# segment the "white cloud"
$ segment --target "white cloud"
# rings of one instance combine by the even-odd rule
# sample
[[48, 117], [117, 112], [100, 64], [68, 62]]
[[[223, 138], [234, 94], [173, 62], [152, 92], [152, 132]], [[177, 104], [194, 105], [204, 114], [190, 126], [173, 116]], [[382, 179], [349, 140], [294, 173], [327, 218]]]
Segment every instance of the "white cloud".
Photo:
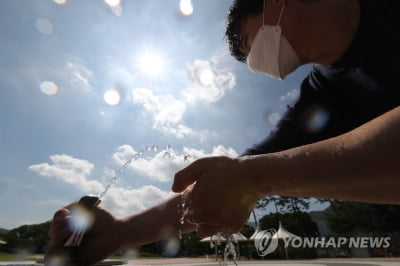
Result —
[[[134, 158], [130, 165], [130, 167], [139, 173], [147, 177], [152, 180], [155, 180], [161, 182], [167, 182], [171, 181], [175, 173], [176, 172], [185, 165], [184, 154], [178, 154], [173, 150], [169, 148], [161, 150], [155, 153], [151, 151], [152, 152], [144, 152], [144, 153], [136, 151], [129, 145], [121, 145], [113, 155], [114, 160], [121, 165]], [[140, 156], [137, 154], [142, 154]]]
[[88, 180], [87, 178], [93, 170], [94, 165], [89, 162], [85, 160], [78, 159], [68, 155], [62, 154], [60, 155], [51, 155], [50, 158], [53, 164], [43, 163], [29, 166], [29, 170], [37, 173], [42, 176], [50, 178], [54, 178], [75, 186], [82, 191], [86, 193], [94, 193], [92, 194], [100, 193], [104, 189], [103, 185], [99, 182], [95, 180]]
[[215, 103], [221, 99], [231, 90], [236, 86], [236, 80], [234, 75], [230, 70], [218, 67], [222, 61], [215, 56], [209, 61], [201, 60], [197, 59], [187, 66], [189, 71], [190, 83], [187, 88], [182, 91], [180, 98], [170, 94], [155, 94], [150, 88], [136, 88], [132, 90], [132, 99], [134, 103], [142, 105], [146, 112], [150, 114], [153, 121], [153, 128], [165, 133], [181, 138], [187, 136], [197, 137], [202, 140], [214, 134], [206, 130], [201, 131], [197, 130], [196, 131], [186, 125], [184, 120], [184, 116], [187, 110], [195, 104], [206, 103]]
[[233, 73], [225, 69], [219, 69], [213, 64], [210, 61], [196, 60], [191, 64], [187, 66], [190, 72], [191, 79], [191, 83], [189, 87], [182, 92], [186, 102], [191, 103], [195, 103], [199, 101], [212, 102], [216, 102], [225, 96], [226, 92], [232, 90], [236, 84], [235, 75], [234, 77]]
[[[56, 179], [74, 186], [85, 193], [98, 195], [104, 190], [104, 186], [100, 182], [93, 180], [87, 180], [95, 166], [86, 160], [78, 159], [68, 155], [63, 154], [50, 156], [51, 164], [45, 163], [28, 166], [30, 170], [37, 173], [42, 176]], [[138, 188], [128, 188], [118, 187], [114, 184], [102, 200], [102, 206], [110, 210], [114, 215], [121, 216], [125, 216], [149, 207], [164, 200], [169, 196], [173, 195], [173, 193], [164, 191], [154, 186], [145, 186]], [[123, 157], [128, 157], [132, 154], [138, 153], [128, 145], [122, 145], [114, 155], [114, 158], [122, 160]], [[115, 174], [106, 169], [108, 175]], [[57, 205], [66, 205], [63, 203], [57, 203]]]
[[237, 157], [238, 153], [232, 148], [226, 148], [221, 145], [215, 146], [210, 154], [202, 150], [184, 147], [181, 152], [175, 150], [171, 148], [161, 150], [155, 153], [153, 152], [139, 152], [129, 145], [121, 145], [113, 155], [114, 160], [119, 164], [122, 165], [131, 159], [135, 158], [130, 165], [131, 169], [132, 169], [152, 180], [163, 182], [171, 182], [176, 172], [188, 164], [187, 159], [194, 160], [202, 157], [213, 156], [223, 156]]
[[167, 192], [160, 189], [154, 186], [144, 186], [136, 189], [116, 187], [112, 187], [104, 198], [102, 204], [102, 206], [109, 210], [116, 216], [121, 217], [129, 215], [150, 207], [161, 202], [173, 194], [172, 192]]
[[183, 124], [180, 124], [172, 126], [170, 125], [165, 125], [161, 127], [160, 128], [162, 132], [169, 134], [174, 135], [178, 138], [181, 138], [187, 136], [199, 136], [203, 133], [199, 132], [196, 132], [192, 129]]
[[92, 76], [92, 71], [91, 71], [84, 65], [79, 63], [67, 62], [67, 66], [69, 73], [71, 76], [71, 81], [76, 84], [80, 87], [84, 88], [87, 92], [92, 91], [92, 89], [89, 80]]
[[237, 157], [239, 154], [232, 148], [226, 148], [221, 145], [217, 145], [219, 146], [214, 146], [212, 152], [208, 153], [203, 150], [199, 150], [197, 149], [184, 147], [183, 149], [183, 153], [185, 154], [189, 154], [192, 158], [199, 158], [211, 156], [222, 156]]
[[[168, 146], [162, 149], [136, 150], [131, 145], [121, 145], [113, 155], [113, 158], [118, 164], [123, 165], [128, 161], [135, 158], [129, 166], [131, 170], [135, 171], [148, 178], [154, 180], [161, 182], [171, 182], [175, 173], [180, 169], [187, 165], [188, 161], [207, 156], [214, 156], [223, 155], [235, 157], [239, 154], [232, 148], [226, 148], [220, 145], [214, 147], [211, 152], [184, 147], [181, 152], [175, 150]], [[30, 170], [37, 173], [42, 176], [56, 179], [74, 186], [78, 189], [85, 193], [98, 195], [104, 190], [104, 186], [98, 181], [94, 180], [89, 180], [88, 177], [94, 168], [93, 164], [85, 160], [75, 158], [68, 155], [63, 154], [50, 156], [51, 164], [47, 163], [43, 163], [29, 166]], [[125, 216], [137, 212], [161, 202], [175, 194], [170, 191], [165, 191], [155, 186], [143, 186], [135, 188], [126, 187], [121, 187], [114, 184], [108, 191], [102, 200], [102, 206], [109, 210], [116, 216]], [[107, 167], [105, 175], [110, 176], [115, 176], [115, 171], [110, 171]]]
[[159, 126], [163, 126], [167, 125], [176, 124], [182, 121], [183, 115], [186, 109], [186, 105], [184, 102], [177, 99], [173, 96], [168, 94], [160, 95], [155, 95], [150, 89], [144, 88], [136, 88], [132, 90], [132, 94], [133, 102], [140, 104], [151, 114], [153, 119], [155, 128], [159, 128]]

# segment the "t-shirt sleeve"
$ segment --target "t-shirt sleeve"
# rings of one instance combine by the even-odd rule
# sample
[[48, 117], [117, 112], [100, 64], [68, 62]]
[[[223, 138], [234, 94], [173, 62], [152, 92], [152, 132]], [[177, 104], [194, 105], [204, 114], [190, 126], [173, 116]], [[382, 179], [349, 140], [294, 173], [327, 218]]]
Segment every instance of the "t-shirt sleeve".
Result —
[[299, 97], [293, 104], [289, 106], [274, 130], [273, 129], [266, 138], [260, 142], [247, 149], [242, 155], [255, 155], [276, 152], [308, 144], [341, 134], [344, 128], [343, 121], [335, 110], [332, 105], [322, 91], [315, 88], [310, 85], [310, 75], [302, 82]]

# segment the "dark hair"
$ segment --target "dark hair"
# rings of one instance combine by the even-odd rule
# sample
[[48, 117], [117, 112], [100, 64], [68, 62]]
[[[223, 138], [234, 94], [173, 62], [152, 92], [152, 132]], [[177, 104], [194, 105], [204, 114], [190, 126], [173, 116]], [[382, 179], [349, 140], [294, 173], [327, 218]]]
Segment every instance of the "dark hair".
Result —
[[249, 16], [253, 15], [257, 15], [261, 13], [263, 9], [264, 0], [235, 0], [229, 10], [227, 18], [227, 25], [225, 35], [227, 37], [227, 41], [229, 45], [230, 54], [239, 61], [244, 62], [246, 61], [246, 57], [241, 49], [243, 45], [244, 38], [241, 34], [242, 27], [245, 22]]

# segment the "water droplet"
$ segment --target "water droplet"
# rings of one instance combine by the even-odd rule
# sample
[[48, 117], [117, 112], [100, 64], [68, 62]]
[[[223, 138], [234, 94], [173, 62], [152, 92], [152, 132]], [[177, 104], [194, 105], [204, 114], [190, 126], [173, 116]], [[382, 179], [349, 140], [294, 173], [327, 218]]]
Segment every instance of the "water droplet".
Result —
[[322, 131], [328, 123], [330, 118], [330, 114], [327, 108], [320, 106], [313, 106], [305, 113], [304, 118], [304, 126], [305, 130], [312, 133]]
[[164, 252], [163, 252], [165, 256], [169, 257], [173, 257], [177, 255], [179, 251], [180, 247], [180, 242], [178, 239], [171, 237], [173, 238], [168, 239], [164, 247]]
[[66, 4], [67, 0], [53, 0], [55, 3], [61, 5]]
[[58, 87], [56, 83], [52, 81], [44, 81], [40, 84], [40, 88], [41, 92], [47, 95], [51, 96], [57, 94], [58, 90]]
[[38, 18], [35, 22], [36, 29], [41, 33], [47, 35], [52, 34], [54, 29], [54, 28], [52, 24], [49, 20], [41, 18]]
[[188, 154], [185, 154], [184, 157], [184, 162], [186, 162], [190, 160], [191, 158], [192, 157]]
[[189, 16], [192, 15], [194, 10], [193, 7], [191, 0], [181, 0], [180, 3], [180, 9], [181, 13], [185, 16]]
[[121, 0], [105, 0], [105, 3], [111, 7], [115, 7], [120, 5], [121, 4]]
[[268, 121], [271, 125], [275, 126], [278, 122], [280, 120], [281, 116], [279, 113], [275, 112], [271, 113], [268, 117]]
[[119, 104], [121, 99], [120, 93], [116, 89], [112, 89], [107, 91], [106, 92], [103, 96], [104, 100], [107, 104], [111, 106], [115, 106]]

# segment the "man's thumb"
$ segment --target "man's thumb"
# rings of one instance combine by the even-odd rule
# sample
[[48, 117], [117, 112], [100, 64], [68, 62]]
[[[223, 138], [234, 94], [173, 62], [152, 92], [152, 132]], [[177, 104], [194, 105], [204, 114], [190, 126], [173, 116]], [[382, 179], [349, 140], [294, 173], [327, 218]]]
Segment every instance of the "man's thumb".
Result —
[[174, 181], [172, 187], [172, 191], [175, 192], [181, 192], [183, 191], [189, 186], [198, 180], [201, 175], [203, 171], [203, 164], [201, 159], [194, 162], [188, 166], [179, 171], [175, 174]]

